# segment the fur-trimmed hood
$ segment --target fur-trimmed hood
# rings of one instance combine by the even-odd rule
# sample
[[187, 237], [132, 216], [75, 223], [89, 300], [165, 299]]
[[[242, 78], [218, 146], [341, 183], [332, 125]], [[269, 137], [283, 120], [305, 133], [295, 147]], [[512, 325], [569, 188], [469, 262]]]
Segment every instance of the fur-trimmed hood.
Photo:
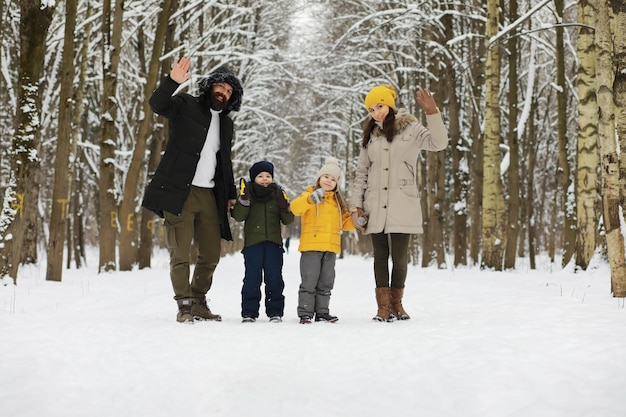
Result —
[[[418, 121], [416, 117], [411, 114], [404, 108], [401, 108], [397, 111], [394, 123], [394, 136], [398, 135], [402, 131], [407, 128], [410, 124]], [[377, 122], [378, 128], [372, 131], [372, 136], [383, 136], [384, 134], [382, 129]]]
[[241, 107], [243, 92], [242, 86], [238, 78], [225, 66], [221, 66], [206, 77], [201, 79], [198, 83], [199, 90], [201, 99], [202, 99], [204, 95], [208, 93], [214, 84], [224, 82], [232, 86], [233, 91], [226, 108], [227, 112], [234, 111], [239, 111]]

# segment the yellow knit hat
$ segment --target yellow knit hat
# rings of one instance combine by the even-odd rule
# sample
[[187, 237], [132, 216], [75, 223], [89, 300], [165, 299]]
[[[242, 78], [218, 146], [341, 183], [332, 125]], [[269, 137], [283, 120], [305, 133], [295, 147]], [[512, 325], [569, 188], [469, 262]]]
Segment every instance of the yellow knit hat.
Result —
[[395, 99], [397, 95], [395, 88], [392, 85], [384, 84], [372, 88], [365, 98], [365, 107], [369, 110], [373, 105], [378, 104], [383, 104], [395, 110]]

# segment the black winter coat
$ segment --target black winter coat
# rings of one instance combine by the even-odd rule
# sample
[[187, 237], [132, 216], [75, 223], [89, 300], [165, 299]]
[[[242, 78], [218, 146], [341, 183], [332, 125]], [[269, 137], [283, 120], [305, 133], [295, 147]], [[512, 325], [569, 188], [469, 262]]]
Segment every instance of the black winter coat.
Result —
[[[164, 153], [159, 165], [145, 191], [142, 206], [162, 217], [164, 210], [179, 216], [188, 195], [212, 117], [208, 104], [203, 100], [185, 93], [173, 94], [180, 85], [166, 76], [152, 94], [149, 103], [154, 112], [169, 119], [169, 139]], [[226, 109], [220, 113], [220, 149], [217, 153], [217, 162], [214, 191], [219, 217], [222, 239], [232, 240], [227, 213], [228, 199], [236, 199], [236, 189], [232, 170], [231, 151], [233, 132], [233, 123]]]

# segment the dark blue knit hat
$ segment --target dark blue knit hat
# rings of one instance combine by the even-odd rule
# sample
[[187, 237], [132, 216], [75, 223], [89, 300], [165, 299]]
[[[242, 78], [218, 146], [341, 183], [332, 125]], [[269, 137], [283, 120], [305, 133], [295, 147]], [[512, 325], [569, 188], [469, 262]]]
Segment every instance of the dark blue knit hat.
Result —
[[251, 181], [255, 182], [254, 181], [257, 175], [262, 172], [268, 172], [273, 178], [274, 174], [274, 166], [271, 162], [267, 161], [260, 161], [253, 164], [249, 171]]

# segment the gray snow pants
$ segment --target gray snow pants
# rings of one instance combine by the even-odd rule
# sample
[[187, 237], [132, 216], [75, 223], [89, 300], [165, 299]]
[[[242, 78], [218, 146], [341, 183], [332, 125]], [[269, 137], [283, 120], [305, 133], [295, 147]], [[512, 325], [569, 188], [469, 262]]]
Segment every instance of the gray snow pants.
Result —
[[307, 251], [301, 253], [300, 264], [301, 282], [298, 295], [298, 305], [297, 312], [299, 317], [306, 316], [313, 317], [313, 313], [328, 314], [331, 292], [334, 286], [335, 272], [336, 253], [332, 252]]

